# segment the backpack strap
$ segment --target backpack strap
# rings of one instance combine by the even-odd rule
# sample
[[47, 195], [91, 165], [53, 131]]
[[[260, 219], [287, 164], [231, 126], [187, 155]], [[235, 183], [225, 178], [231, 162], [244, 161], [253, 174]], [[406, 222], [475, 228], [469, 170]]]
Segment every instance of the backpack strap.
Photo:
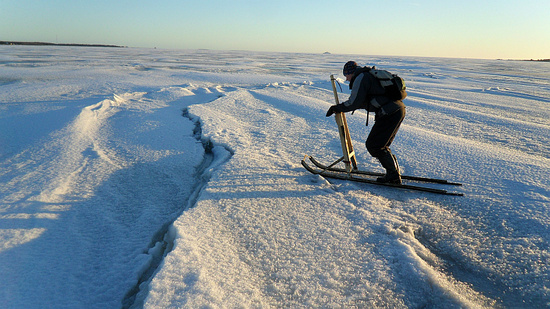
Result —
[[349, 89], [351, 90], [353, 86], [353, 84], [356, 78], [359, 74], [371, 71], [371, 68], [369, 67], [365, 67], [361, 68], [358, 68], [355, 72], [351, 80], [349, 85]]

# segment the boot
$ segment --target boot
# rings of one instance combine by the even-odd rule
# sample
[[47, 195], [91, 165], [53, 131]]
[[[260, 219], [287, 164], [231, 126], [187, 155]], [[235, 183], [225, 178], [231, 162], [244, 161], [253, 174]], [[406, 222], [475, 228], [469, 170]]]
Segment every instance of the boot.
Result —
[[384, 176], [377, 178], [378, 182], [386, 183], [401, 184], [401, 178], [397, 161], [395, 156], [391, 152], [388, 152], [377, 158], [386, 171], [386, 173]]

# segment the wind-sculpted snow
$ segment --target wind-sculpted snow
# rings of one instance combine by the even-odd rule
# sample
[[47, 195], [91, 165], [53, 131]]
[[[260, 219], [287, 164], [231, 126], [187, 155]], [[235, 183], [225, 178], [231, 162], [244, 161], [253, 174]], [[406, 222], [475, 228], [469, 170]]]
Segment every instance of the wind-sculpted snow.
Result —
[[[155, 234], [182, 213], [196, 182], [194, 174], [204, 155], [204, 147], [193, 135], [194, 124], [181, 116], [181, 110], [188, 104], [210, 101], [220, 95], [207, 89], [189, 86], [160, 89], [154, 92], [131, 92], [119, 94], [82, 108], [80, 113], [64, 127], [47, 132], [34, 144], [27, 144], [8, 135], [16, 149], [19, 143], [21, 151], [2, 162], [2, 266], [2, 275], [12, 282], [4, 281], [2, 289], [2, 307], [115, 307], [120, 306], [123, 296], [155, 259], [155, 243], [148, 247]], [[19, 115], [18, 120], [30, 119], [26, 124], [33, 126], [38, 117]], [[81, 294], [68, 297], [66, 291]], [[26, 104], [13, 104], [17, 108]], [[39, 122], [38, 127], [47, 127]]]
[[[0, 206], [0, 308], [195, 308], [199, 307], [308, 308], [545, 308], [550, 300], [550, 240], [549, 123], [550, 71], [546, 63], [481, 60], [266, 53], [231, 51], [190, 51], [4, 46], [0, 50]], [[343, 63], [351, 59], [398, 73], [408, 83], [407, 116], [392, 147], [407, 174], [444, 178], [465, 184], [458, 189], [465, 197], [448, 197], [325, 179], [308, 173], [299, 164], [304, 155], [311, 155], [328, 164], [342, 156], [335, 121], [323, 115], [334, 101], [329, 76], [340, 74]], [[382, 170], [368, 154], [363, 145], [367, 132], [364, 112], [359, 111], [347, 117], [361, 169]], [[346, 85], [340, 99], [345, 100], [349, 92]]]

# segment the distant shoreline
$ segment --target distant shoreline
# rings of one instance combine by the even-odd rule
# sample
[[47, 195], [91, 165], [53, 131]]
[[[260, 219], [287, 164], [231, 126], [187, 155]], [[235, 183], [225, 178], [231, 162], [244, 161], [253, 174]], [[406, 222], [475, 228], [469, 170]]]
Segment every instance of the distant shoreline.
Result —
[[550, 59], [498, 59], [496, 60], [505, 61], [522, 61], [539, 62], [550, 62]]
[[86, 44], [64, 43], [60, 43], [38, 42], [29, 42], [7, 41], [0, 41], [0, 45], [22, 45], [43, 46], [68, 46], [89, 47], [104, 47], [123, 48], [127, 48], [127, 46], [110, 45], [104, 44]]

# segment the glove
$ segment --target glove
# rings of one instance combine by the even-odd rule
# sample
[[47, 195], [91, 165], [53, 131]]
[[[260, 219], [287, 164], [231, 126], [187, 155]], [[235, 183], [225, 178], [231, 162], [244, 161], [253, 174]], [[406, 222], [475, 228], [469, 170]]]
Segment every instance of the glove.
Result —
[[326, 117], [330, 117], [332, 115], [337, 112], [337, 105], [332, 105], [329, 109], [326, 114]]

